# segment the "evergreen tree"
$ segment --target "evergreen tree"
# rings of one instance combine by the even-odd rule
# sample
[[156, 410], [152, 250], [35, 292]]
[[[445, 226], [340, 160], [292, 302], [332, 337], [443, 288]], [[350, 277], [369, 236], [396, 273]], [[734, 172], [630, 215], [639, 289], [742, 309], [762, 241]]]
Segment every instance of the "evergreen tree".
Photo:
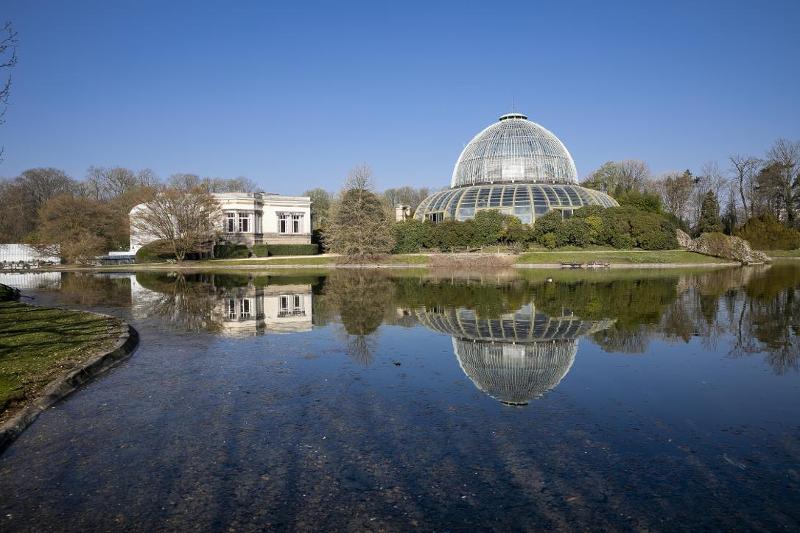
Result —
[[394, 246], [394, 239], [390, 217], [381, 199], [370, 190], [370, 170], [366, 167], [359, 167], [351, 172], [339, 201], [335, 208], [324, 236], [325, 249], [355, 259], [361, 259], [389, 253]]
[[727, 202], [725, 211], [722, 217], [723, 227], [723, 232], [728, 235], [732, 235], [736, 228], [738, 221], [735, 198], [732, 193], [730, 194]]
[[720, 212], [719, 203], [716, 194], [710, 190], [704, 195], [701, 207], [700, 214], [697, 226], [697, 234], [716, 232], [721, 232], [723, 228], [722, 222], [720, 218]]

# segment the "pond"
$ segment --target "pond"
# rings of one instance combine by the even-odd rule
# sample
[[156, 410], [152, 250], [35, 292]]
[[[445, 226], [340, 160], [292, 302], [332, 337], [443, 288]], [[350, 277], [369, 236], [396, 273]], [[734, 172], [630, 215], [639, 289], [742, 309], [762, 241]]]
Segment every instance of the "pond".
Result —
[[35, 303], [101, 311], [127, 319], [140, 333], [141, 343], [130, 359], [43, 414], [0, 458], [0, 530], [219, 529], [486, 530], [575, 529], [647, 530], [800, 529], [800, 264], [786, 263], [767, 267], [696, 271], [658, 270], [564, 271], [476, 274], [359, 271], [253, 273], [30, 274], [0, 282], [21, 285]]

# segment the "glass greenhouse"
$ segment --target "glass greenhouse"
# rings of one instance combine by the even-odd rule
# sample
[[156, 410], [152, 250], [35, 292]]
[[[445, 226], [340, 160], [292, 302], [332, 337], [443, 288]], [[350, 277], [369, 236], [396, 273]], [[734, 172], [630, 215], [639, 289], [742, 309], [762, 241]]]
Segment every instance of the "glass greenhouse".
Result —
[[523, 223], [533, 223], [536, 218], [552, 210], [560, 210], [564, 216], [570, 216], [573, 210], [588, 205], [611, 207], [619, 204], [607, 194], [577, 185], [577, 172], [571, 156], [566, 148], [556, 136], [542, 126], [528, 120], [524, 114], [512, 113], [500, 117], [499, 121], [480, 132], [463, 150], [454, 168], [450, 189], [431, 194], [419, 205], [414, 218], [437, 222], [447, 219], [463, 221], [472, 218], [480, 209], [496, 209], [519, 218]]

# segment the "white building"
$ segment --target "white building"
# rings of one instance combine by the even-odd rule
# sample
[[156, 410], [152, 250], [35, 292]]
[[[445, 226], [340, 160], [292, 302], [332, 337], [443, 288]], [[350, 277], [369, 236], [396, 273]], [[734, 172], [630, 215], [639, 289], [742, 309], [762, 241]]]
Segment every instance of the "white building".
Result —
[[[257, 244], [311, 244], [310, 196], [285, 196], [263, 192], [255, 193], [235, 192], [237, 193], [213, 193], [212, 196], [219, 202], [221, 215], [220, 225], [221, 237], [227, 241], [251, 246]], [[134, 253], [140, 248], [156, 238], [137, 231], [131, 226], [131, 246], [130, 253]], [[142, 209], [144, 204], [140, 204], [131, 209], [131, 218], [137, 211]]]

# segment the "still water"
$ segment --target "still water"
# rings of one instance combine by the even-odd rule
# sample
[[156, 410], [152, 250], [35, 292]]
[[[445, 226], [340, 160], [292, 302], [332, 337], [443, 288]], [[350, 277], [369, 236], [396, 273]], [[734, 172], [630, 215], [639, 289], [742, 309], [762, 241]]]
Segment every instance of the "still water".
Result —
[[197, 274], [48, 274], [0, 281], [24, 286], [34, 302], [107, 312], [128, 320], [141, 334], [139, 349], [126, 362], [42, 415], [0, 458], [0, 530], [250, 530], [263, 528], [373, 530], [596, 530], [799, 529], [800, 514], [800, 264], [785, 263], [769, 267], [695, 272], [670, 271], [534, 272], [472, 276], [370, 272], [334, 272], [329, 275]]

